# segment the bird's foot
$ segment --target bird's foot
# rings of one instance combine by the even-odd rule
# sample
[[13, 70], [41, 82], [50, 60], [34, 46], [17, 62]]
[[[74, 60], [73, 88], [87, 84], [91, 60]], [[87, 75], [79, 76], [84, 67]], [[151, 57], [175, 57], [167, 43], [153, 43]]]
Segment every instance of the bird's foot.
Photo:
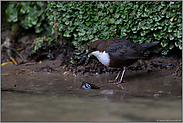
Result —
[[122, 83], [126, 83], [126, 81], [121, 81], [123, 82], [115, 80], [114, 80], [110, 80], [107, 82], [114, 84], [116, 84], [119, 88], [120, 86], [123, 91], [124, 87], [120, 84]]
[[124, 88], [121, 84], [118, 84], [117, 87], [121, 87], [122, 91]]

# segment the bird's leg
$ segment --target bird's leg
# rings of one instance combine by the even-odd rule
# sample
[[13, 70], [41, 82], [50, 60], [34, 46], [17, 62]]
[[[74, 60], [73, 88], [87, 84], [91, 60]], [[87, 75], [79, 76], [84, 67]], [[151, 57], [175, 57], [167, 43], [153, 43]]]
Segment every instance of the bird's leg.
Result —
[[122, 83], [123, 81], [123, 77], [126, 69], [126, 65], [124, 68], [123, 66], [123, 72], [120, 80], [119, 83]]
[[122, 70], [121, 70], [116, 77], [115, 80], [109, 80], [108, 82], [110, 83], [117, 82], [119, 77], [122, 72]]
[[122, 72], [122, 70], [121, 70], [116, 77], [114, 81], [115, 82], [117, 82], [119, 77]]
[[[126, 67], [123, 67], [123, 70], [120, 81], [119, 81], [113, 84], [116, 84], [125, 83], [125, 81], [123, 81], [123, 77], [126, 69]], [[120, 73], [121, 73], [121, 72], [120, 71]]]
[[[119, 74], [121, 74], [121, 71], [122, 73], [121, 78], [119, 82], [113, 83], [115, 84], [119, 84], [117, 86], [122, 88], [123, 89], [125, 88], [119, 83], [123, 83], [124, 82], [123, 79], [124, 74], [126, 69], [126, 65], [124, 68], [123, 66], [123, 72], [121, 70]], [[118, 74], [116, 78], [118, 79], [119, 75]], [[115, 80], [116, 80], [116, 79], [115, 78]]]
[[[121, 83], [125, 83], [125, 81], [123, 81], [123, 77], [126, 69], [126, 65], [124, 68], [123, 66], [123, 71], [121, 70], [116, 77], [115, 80], [111, 80], [108, 82], [112, 83], [117, 84]], [[118, 81], [118, 79], [121, 73], [122, 73], [122, 75], [120, 81]], [[114, 82], [115, 82], [116, 83], [114, 83]]]

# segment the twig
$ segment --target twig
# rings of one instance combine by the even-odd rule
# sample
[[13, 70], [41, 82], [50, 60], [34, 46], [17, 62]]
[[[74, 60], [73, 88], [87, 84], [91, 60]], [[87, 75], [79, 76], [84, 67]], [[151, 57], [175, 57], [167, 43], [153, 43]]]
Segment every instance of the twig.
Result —
[[[10, 75], [3, 75], [0, 77], [5, 77], [16, 76], [20, 75], [29, 74], [33, 73], [35, 71], [28, 69], [16, 69], [12, 71], [8, 74]], [[17, 71], [18, 70], [26, 71], [30, 71], [29, 73], [25, 73], [15, 74], [11, 74], [15, 71]]]
[[[110, 1], [108, 1], [110, 8], [111, 10], [112, 8]], [[113, 14], [112, 13], [112, 18], [114, 18]]]
[[180, 66], [176, 69], [175, 73], [176, 72], [180, 69], [181, 64], [182, 66], [182, 61], [179, 65]]
[[23, 61], [24, 59], [22, 56], [16, 49], [9, 47], [9, 48], [15, 52], [20, 56]]
[[56, 14], [57, 13], [53, 12], [54, 16], [54, 23], [55, 35], [55, 41], [57, 41], [58, 36], [58, 32], [56, 22], [57, 22], [56, 19]]
[[[98, 8], [97, 7], [96, 15], [97, 17], [98, 12]], [[97, 6], [99, 5], [97, 4], [96, 4]]]
[[110, 6], [110, 10], [112, 8], [109, 0], [108, 2]]
[[39, 49], [36, 42], [38, 39], [43, 39], [43, 41], [48, 41], [50, 40], [42, 37], [37, 37], [39, 38], [34, 39], [34, 43], [36, 44], [37, 51]]

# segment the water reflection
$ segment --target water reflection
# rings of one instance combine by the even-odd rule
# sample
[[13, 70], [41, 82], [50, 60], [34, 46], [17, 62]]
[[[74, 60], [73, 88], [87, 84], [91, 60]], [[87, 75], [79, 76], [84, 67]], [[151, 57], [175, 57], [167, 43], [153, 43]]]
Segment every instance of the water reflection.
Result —
[[[109, 97], [105, 96], [97, 98], [84, 98], [72, 97], [49, 95], [30, 94], [18, 93], [2, 92], [2, 106], [1, 110], [2, 116], [1, 115], [2, 121], [43, 121], [41, 122], [50, 121], [80, 121], [78, 122], [85, 121], [101, 121], [105, 122], [110, 121], [110, 122], [123, 121], [147, 121], [168, 120], [181, 120], [182, 115], [181, 114], [181, 99], [171, 100], [159, 100], [136, 98], [124, 99], [122, 94], [121, 96], [122, 100], [112, 101]], [[113, 94], [113, 91], [104, 91], [100, 92], [109, 95]]]

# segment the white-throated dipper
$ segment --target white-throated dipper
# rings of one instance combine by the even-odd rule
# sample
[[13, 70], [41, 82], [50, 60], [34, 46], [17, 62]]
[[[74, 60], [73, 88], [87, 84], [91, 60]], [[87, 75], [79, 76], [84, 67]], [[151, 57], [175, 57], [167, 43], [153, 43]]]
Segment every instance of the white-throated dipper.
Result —
[[[89, 47], [88, 53], [89, 53], [95, 56], [100, 62], [106, 66], [114, 68], [121, 68], [121, 70], [116, 77], [114, 81], [110, 81], [112, 82], [116, 82], [116, 84], [121, 83], [123, 82], [123, 78], [126, 68], [127, 67], [137, 61], [138, 59], [145, 58], [143, 54], [147, 49], [156, 45], [160, 43], [157, 41], [149, 43], [141, 44], [134, 43], [128, 40], [121, 38], [111, 38], [113, 39], [101, 40], [97, 40], [90, 44]], [[121, 73], [122, 73], [120, 81], [118, 81], [118, 79]]]

